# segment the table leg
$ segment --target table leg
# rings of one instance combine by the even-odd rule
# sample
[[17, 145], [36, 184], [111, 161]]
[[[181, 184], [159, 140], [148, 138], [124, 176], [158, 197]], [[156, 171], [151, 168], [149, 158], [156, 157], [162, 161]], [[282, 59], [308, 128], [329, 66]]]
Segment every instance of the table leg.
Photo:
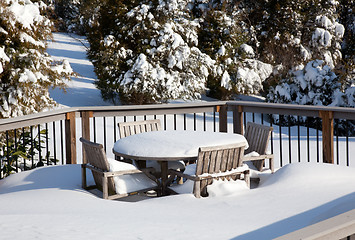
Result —
[[166, 195], [166, 186], [167, 188], [166, 184], [168, 177], [168, 162], [166, 161], [160, 161], [161, 171], [162, 187], [162, 195]]

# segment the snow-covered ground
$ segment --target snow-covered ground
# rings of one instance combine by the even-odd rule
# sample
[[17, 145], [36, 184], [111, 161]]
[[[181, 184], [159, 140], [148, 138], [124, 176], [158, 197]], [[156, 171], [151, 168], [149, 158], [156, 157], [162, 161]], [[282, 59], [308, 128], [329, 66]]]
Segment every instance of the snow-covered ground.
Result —
[[84, 37], [76, 35], [71, 35], [60, 33], [53, 33], [54, 41], [49, 42], [47, 52], [56, 60], [60, 61], [64, 59], [68, 60], [73, 70], [77, 73], [77, 77], [72, 78], [72, 81], [67, 81], [68, 89], [65, 95], [61, 89], [54, 89], [50, 90], [50, 96], [62, 106], [72, 107], [77, 106], [102, 106], [113, 105], [109, 102], [106, 102], [102, 100], [100, 92], [94, 85], [94, 81], [96, 77], [92, 63], [86, 58], [86, 47], [89, 45]]
[[[355, 181], [355, 168], [316, 163], [315, 157], [311, 155], [311, 163], [306, 162], [289, 164], [281, 168], [274, 174], [261, 174], [261, 182], [257, 188], [247, 189], [241, 184], [215, 183], [209, 189], [216, 196], [199, 199], [194, 198], [192, 194], [186, 194], [155, 198], [148, 198], [136, 196], [113, 201], [104, 200], [81, 188], [81, 172], [80, 165], [71, 165], [44, 167], [12, 175], [0, 182], [0, 219], [1, 239], [131, 239], [246, 239], [271, 239], [355, 208], [355, 188], [350, 183]], [[49, 44], [49, 53], [60, 59], [65, 58], [69, 59], [74, 70], [80, 75], [69, 83], [68, 94], [63, 94], [58, 90], [51, 91], [51, 96], [63, 106], [73, 106], [106, 105], [110, 104], [101, 100], [99, 91], [92, 85], [95, 77], [91, 63], [85, 59], [85, 47], [65, 34], [55, 33], [55, 41]], [[314, 140], [315, 132], [311, 130], [312, 142], [311, 148], [315, 148]], [[287, 139], [287, 129], [284, 130], [282, 139]], [[274, 139], [279, 137], [278, 129], [275, 129]], [[355, 157], [354, 153], [350, 151], [350, 161]], [[287, 157], [287, 142], [283, 149]], [[275, 150], [279, 148], [277, 140]], [[303, 144], [302, 153], [306, 152]], [[305, 136], [303, 128], [301, 136]], [[293, 154], [298, 153], [294, 149]]]
[[238, 187], [233, 191], [234, 185], [224, 184], [225, 190], [219, 196], [197, 199], [191, 194], [176, 195], [128, 202], [134, 198], [115, 201], [104, 200], [81, 189], [80, 165], [70, 165], [45, 167], [13, 175], [0, 182], [0, 219], [1, 239], [155, 239], [246, 239], [271, 239], [295, 230], [355, 208], [354, 186], [348, 183], [355, 182], [355, 169], [339, 166], [311, 163], [296, 163], [287, 165], [272, 175], [265, 175], [258, 187], [250, 190]]

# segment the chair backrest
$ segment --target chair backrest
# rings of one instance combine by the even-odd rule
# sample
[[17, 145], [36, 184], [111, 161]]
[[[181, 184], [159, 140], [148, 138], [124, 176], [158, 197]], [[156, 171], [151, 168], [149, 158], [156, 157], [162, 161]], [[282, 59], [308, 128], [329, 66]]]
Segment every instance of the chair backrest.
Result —
[[[79, 138], [82, 143], [86, 156], [88, 164], [89, 164], [94, 167], [103, 171], [103, 172], [107, 172], [111, 170], [110, 169], [107, 159], [106, 154], [103, 148], [103, 145], [89, 141], [83, 138]], [[93, 177], [96, 184], [99, 188], [102, 188], [103, 184], [103, 182], [102, 175], [94, 171], [92, 171]], [[109, 191], [115, 191], [114, 182], [112, 178], [108, 178], [108, 183]]]
[[159, 119], [153, 119], [155, 120], [150, 120], [131, 122], [126, 122], [118, 123], [118, 125], [120, 133], [120, 138], [123, 138], [132, 135], [145, 132], [156, 131], [160, 131], [161, 129], [161, 123]]
[[[239, 167], [243, 164], [243, 160], [244, 153], [245, 143], [234, 144], [221, 146], [209, 147], [203, 147], [199, 148], [199, 150], [196, 167], [196, 171], [195, 175], [197, 176], [201, 175], [205, 173], [212, 174], [223, 173]], [[193, 190], [195, 197], [206, 196], [208, 195], [207, 190], [208, 185], [212, 184], [213, 179], [206, 179], [199, 181], [195, 181]], [[218, 179], [220, 178], [230, 180], [231, 178], [230, 176], [226, 177], [218, 177], [212, 177]], [[233, 178], [234, 180], [237, 178]]]
[[245, 133], [245, 137], [248, 142], [249, 146], [249, 148], [245, 150], [246, 155], [247, 154], [251, 152], [255, 151], [260, 154], [265, 154], [267, 149], [270, 137], [273, 130], [273, 128], [272, 127], [254, 123], [252, 122], [248, 122], [247, 125]]
[[203, 147], [199, 148], [199, 150], [196, 168], [196, 176], [206, 173], [210, 174], [224, 172], [229, 171], [236, 168], [241, 166], [243, 164], [242, 157], [244, 154], [245, 143], [239, 143], [237, 144], [233, 144], [220, 146], [208, 147]]

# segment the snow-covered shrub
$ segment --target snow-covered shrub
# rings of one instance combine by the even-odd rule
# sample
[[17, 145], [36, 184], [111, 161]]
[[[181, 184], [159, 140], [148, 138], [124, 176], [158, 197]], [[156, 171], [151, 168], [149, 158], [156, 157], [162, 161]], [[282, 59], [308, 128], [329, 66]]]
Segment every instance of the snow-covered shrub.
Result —
[[241, 65], [237, 71], [237, 85], [236, 83], [237, 92], [242, 93], [247, 95], [250, 94], [256, 94], [260, 93], [263, 89], [263, 84], [266, 79], [272, 74], [273, 70], [273, 65], [265, 63], [258, 60], [252, 59], [244, 59]]
[[[270, 102], [279, 103], [286, 103], [304, 105], [333, 106], [355, 107], [355, 87], [348, 87], [345, 91], [341, 91], [341, 85], [339, 81], [339, 77], [332, 70], [323, 60], [315, 60], [307, 63], [307, 66], [299, 66], [297, 70], [290, 71], [289, 78], [282, 79], [277, 86], [271, 87], [267, 97]], [[355, 124], [353, 121], [345, 121], [341, 120], [337, 127], [340, 134], [354, 134], [355, 132], [353, 127], [349, 127]], [[290, 120], [292, 124], [299, 120], [295, 117], [280, 118], [276, 116], [274, 119], [275, 123], [288, 124]], [[301, 123], [306, 123], [318, 128], [319, 124], [315, 118], [300, 118]]]
[[14, 117], [38, 112], [55, 105], [55, 103], [50, 97], [48, 91], [49, 87], [58, 87], [65, 88], [63, 78], [68, 78], [72, 74], [72, 70], [68, 62], [60, 63], [54, 63], [50, 57], [46, 52], [46, 41], [50, 36], [52, 23], [40, 13], [40, 9], [45, 8], [43, 2], [32, 3], [30, 0], [8, 0], [0, 2], [0, 103], [0, 118]]
[[[269, 1], [260, 7], [267, 9], [262, 17], [265, 21], [261, 22], [260, 26], [256, 28], [258, 32], [260, 47], [259, 46], [260, 58], [274, 66], [274, 71], [268, 81], [270, 86], [268, 89], [267, 100], [271, 102], [299, 104], [304, 105], [345, 106], [354, 106], [349, 89], [354, 81], [354, 74], [352, 69], [343, 59], [341, 44], [345, 33], [345, 27], [339, 21], [339, 2], [335, 1]], [[314, 119], [306, 118], [301, 120], [316, 124]], [[289, 119], [275, 119], [287, 124]], [[290, 119], [295, 122], [295, 117]], [[260, 15], [257, 19], [261, 19]]]
[[286, 79], [281, 80], [276, 87], [271, 87], [268, 96], [269, 101], [277, 103], [288, 103], [304, 105], [314, 105], [325, 106], [332, 105], [337, 96], [335, 96], [336, 90], [340, 88], [340, 84], [338, 82], [338, 78], [328, 65], [327, 66], [323, 60], [315, 60], [307, 63], [307, 66], [299, 66], [297, 70], [290, 72], [290, 77]]
[[205, 84], [211, 67], [214, 63], [208, 55], [202, 53], [198, 48], [197, 30], [199, 23], [190, 19], [188, 12], [186, 1], [178, 0], [168, 1], [132, 1], [128, 3], [122, 2], [107, 2], [100, 7], [98, 20], [91, 25], [91, 29], [88, 33], [88, 39], [90, 43], [89, 58], [93, 61], [98, 78], [97, 85], [105, 99], [114, 99], [119, 95], [121, 101], [125, 103], [133, 103], [138, 104], [164, 102], [170, 99], [193, 99], [198, 98], [205, 89]]

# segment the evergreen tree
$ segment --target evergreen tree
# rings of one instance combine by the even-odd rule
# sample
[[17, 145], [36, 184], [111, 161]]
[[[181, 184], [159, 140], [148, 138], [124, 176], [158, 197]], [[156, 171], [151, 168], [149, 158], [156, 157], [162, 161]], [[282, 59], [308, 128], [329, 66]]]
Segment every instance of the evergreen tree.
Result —
[[[273, 76], [269, 93], [267, 97], [269, 101], [276, 102], [290, 102], [300, 104], [329, 105], [345, 105], [339, 101], [340, 94], [344, 99], [344, 85], [342, 86], [338, 75], [336, 75], [337, 69], [342, 67], [341, 43], [345, 30], [344, 26], [338, 22], [338, 4], [333, 1], [310, 1], [309, 0], [296, 2], [291, 1], [289, 5], [275, 1], [268, 2], [270, 10], [272, 14], [267, 14], [267, 23], [262, 28], [265, 32], [262, 36], [266, 36], [266, 39], [260, 41], [260, 48], [266, 57], [264, 61], [270, 62], [278, 66], [279, 71]], [[306, 89], [304, 79], [308, 79], [310, 85]], [[279, 24], [274, 20], [268, 20], [275, 18], [283, 19]], [[300, 77], [300, 71], [310, 77]], [[301, 83], [301, 87], [294, 87]], [[312, 72], [310, 66], [314, 66]], [[315, 81], [318, 84], [310, 84]], [[333, 95], [336, 91], [337, 95]]]
[[50, 97], [48, 91], [49, 87], [56, 87], [65, 88], [62, 78], [68, 78], [72, 74], [72, 70], [68, 62], [59, 63], [55, 63], [46, 52], [46, 40], [50, 37], [52, 23], [45, 17], [41, 15], [40, 10], [45, 11], [46, 5], [41, 2], [33, 3], [28, 0], [9, 0], [0, 2], [0, 97], [0, 118], [14, 117], [41, 111], [46, 108], [54, 106], [55, 102]]
[[344, 36], [344, 40], [342, 44], [342, 54], [344, 62], [341, 67], [337, 69], [344, 87], [345, 91], [347, 91], [347, 96], [353, 95], [348, 92], [354, 92], [349, 88], [355, 88], [355, 28], [355, 4], [353, 1], [341, 0], [339, 2], [339, 22], [344, 25], [345, 29]]
[[140, 104], [148, 103], [165, 102], [169, 99], [175, 99], [179, 98], [188, 99], [198, 98], [205, 88], [205, 83], [209, 74], [209, 69], [215, 64], [208, 55], [202, 53], [197, 47], [198, 42], [197, 35], [198, 22], [191, 20], [186, 1], [173, 0], [165, 1], [130, 1], [106, 0], [100, 7], [97, 20], [90, 27], [88, 33], [88, 39], [90, 43], [89, 57], [95, 66], [95, 71], [98, 77], [97, 86], [100, 90], [104, 99], [115, 99], [119, 95], [121, 102]]
[[228, 1], [211, 0], [207, 3], [204, 1], [195, 1], [194, 12], [195, 16], [200, 18], [199, 41], [199, 49], [210, 56], [215, 62], [215, 69], [209, 77], [207, 82], [208, 94], [209, 96], [220, 99], [227, 99], [232, 97], [237, 91], [237, 71], [238, 67], [241, 63], [238, 54], [238, 50], [242, 44], [246, 42], [247, 38], [239, 24], [240, 21], [239, 16], [238, 3], [232, 0]]

